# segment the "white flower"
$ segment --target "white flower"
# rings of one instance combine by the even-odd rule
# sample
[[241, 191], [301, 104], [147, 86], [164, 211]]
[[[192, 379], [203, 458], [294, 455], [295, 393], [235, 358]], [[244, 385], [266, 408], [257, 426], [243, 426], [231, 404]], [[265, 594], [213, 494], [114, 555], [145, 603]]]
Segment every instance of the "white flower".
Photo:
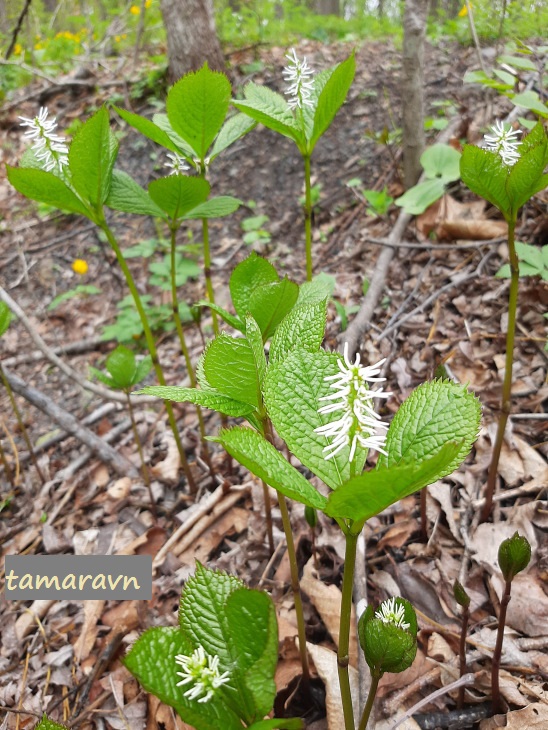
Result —
[[375, 617], [379, 619], [386, 624], [392, 624], [401, 629], [406, 630], [410, 628], [410, 624], [404, 621], [405, 615], [404, 605], [400, 604], [396, 606], [395, 596], [381, 603], [378, 610], [375, 613]]
[[172, 168], [170, 175], [176, 174], [180, 174], [191, 169], [186, 163], [183, 157], [176, 153], [167, 153], [167, 157], [171, 160], [171, 162], [167, 162], [163, 165], [168, 168]]
[[308, 64], [305, 56], [301, 62], [298, 58], [294, 49], [284, 56], [291, 62], [284, 69], [282, 73], [286, 82], [291, 84], [285, 92], [289, 97], [288, 104], [291, 109], [297, 107], [301, 108], [303, 104], [313, 106], [313, 101], [309, 98], [314, 87], [314, 80], [306, 78], [312, 76], [314, 73]]
[[326, 425], [313, 429], [317, 433], [334, 439], [324, 450], [326, 460], [331, 458], [345, 447], [350, 445], [349, 462], [354, 459], [358, 442], [365, 449], [372, 448], [386, 454], [383, 448], [388, 424], [380, 420], [380, 416], [373, 410], [372, 401], [376, 398], [387, 398], [392, 394], [381, 389], [369, 389], [368, 383], [384, 382], [385, 378], [379, 378], [380, 369], [385, 359], [371, 366], [361, 366], [359, 355], [356, 355], [354, 362], [350, 362], [348, 356], [348, 343], [344, 345], [344, 360], [338, 360], [340, 373], [326, 377], [325, 381], [333, 381], [330, 386], [335, 392], [319, 399], [328, 403], [317, 410], [321, 414], [340, 412], [340, 416]]
[[57, 167], [62, 170], [64, 165], [68, 165], [68, 148], [64, 138], [54, 133], [57, 124], [55, 116], [52, 120], [48, 120], [48, 111], [46, 107], [41, 107], [37, 116], [33, 118], [19, 117], [22, 120], [20, 126], [29, 127], [24, 136], [29, 140], [35, 140], [32, 147], [38, 160], [43, 162], [44, 169], [49, 172]]
[[507, 126], [499, 120], [491, 127], [492, 135], [485, 135], [484, 139], [485, 141], [484, 147], [489, 150], [498, 153], [507, 166], [512, 166], [520, 159], [520, 154], [517, 150], [519, 143], [515, 138], [517, 135], [521, 134], [521, 130], [514, 130], [511, 126]]
[[229, 672], [219, 673], [219, 657], [207, 655], [201, 645], [190, 656], [178, 655], [174, 659], [184, 670], [176, 673], [183, 679], [175, 686], [184, 686], [192, 682], [192, 686], [183, 695], [191, 700], [196, 700], [200, 703], [208, 702], [218, 688], [229, 681]]

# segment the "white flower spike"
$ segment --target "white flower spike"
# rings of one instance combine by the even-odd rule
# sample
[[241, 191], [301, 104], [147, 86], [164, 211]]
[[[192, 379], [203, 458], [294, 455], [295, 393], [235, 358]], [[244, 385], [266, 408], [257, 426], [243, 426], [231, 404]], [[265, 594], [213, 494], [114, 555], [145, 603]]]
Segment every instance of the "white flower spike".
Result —
[[505, 164], [509, 167], [514, 165], [520, 159], [520, 154], [517, 150], [519, 143], [515, 137], [523, 132], [519, 129], [515, 130], [509, 125], [506, 125], [499, 120], [490, 128], [493, 134], [484, 136], [485, 143], [484, 145], [485, 149], [498, 153]]
[[396, 605], [395, 597], [393, 597], [381, 603], [378, 610], [375, 613], [375, 617], [379, 619], [386, 624], [392, 624], [398, 628], [405, 630], [410, 629], [410, 624], [404, 621], [405, 615], [405, 610], [403, 604]]
[[41, 107], [37, 116], [33, 118], [28, 118], [20, 116], [21, 121], [20, 126], [29, 128], [24, 135], [28, 140], [35, 140], [32, 147], [38, 160], [42, 162], [46, 171], [51, 171], [57, 168], [62, 171], [63, 167], [68, 165], [68, 148], [64, 138], [54, 133], [54, 131], [57, 126], [56, 117], [48, 121], [48, 111], [46, 107]]
[[196, 700], [200, 703], [205, 703], [211, 700], [218, 688], [229, 681], [229, 672], [219, 673], [219, 657], [207, 655], [201, 645], [190, 656], [178, 655], [174, 659], [184, 670], [176, 673], [183, 679], [175, 686], [184, 686], [190, 683], [193, 685], [184, 693], [185, 697], [191, 700]]
[[176, 153], [167, 153], [167, 157], [171, 160], [168, 162], [164, 163], [164, 167], [172, 168], [170, 174], [168, 175], [181, 174], [186, 171], [190, 170], [190, 166], [186, 163], [183, 157]]
[[282, 73], [286, 82], [291, 84], [285, 92], [289, 97], [288, 104], [291, 109], [300, 108], [304, 105], [312, 106], [314, 102], [309, 98], [314, 87], [314, 82], [311, 78], [314, 72], [308, 65], [306, 57], [301, 61], [297, 56], [295, 50], [293, 48], [285, 57], [290, 61], [289, 65], [285, 67]]
[[353, 363], [349, 362], [347, 342], [344, 346], [344, 357], [338, 361], [340, 372], [324, 379], [331, 382], [330, 386], [335, 392], [319, 399], [328, 402], [317, 410], [319, 414], [339, 413], [339, 417], [327, 424], [313, 430], [317, 433], [333, 439], [331, 443], [323, 449], [327, 461], [347, 446], [350, 446], [349, 462], [353, 461], [358, 443], [365, 449], [373, 449], [386, 454], [383, 448], [388, 424], [380, 420], [380, 416], [373, 410], [372, 401], [376, 398], [387, 398], [392, 394], [380, 388], [370, 389], [368, 384], [382, 382], [386, 379], [378, 377], [384, 359], [372, 366], [362, 366], [358, 353]]

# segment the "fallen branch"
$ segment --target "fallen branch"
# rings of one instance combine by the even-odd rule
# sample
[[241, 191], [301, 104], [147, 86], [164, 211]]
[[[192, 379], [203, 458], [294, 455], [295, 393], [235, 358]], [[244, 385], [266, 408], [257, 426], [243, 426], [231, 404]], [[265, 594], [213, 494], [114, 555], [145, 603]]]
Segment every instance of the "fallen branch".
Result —
[[106, 442], [84, 426], [71, 414], [63, 409], [47, 396], [33, 387], [28, 385], [21, 379], [4, 368], [4, 374], [14, 392], [18, 393], [30, 403], [54, 420], [63, 430], [74, 436], [93, 451], [101, 461], [110, 466], [121, 476], [138, 477], [138, 472], [134, 465], [110, 446]]

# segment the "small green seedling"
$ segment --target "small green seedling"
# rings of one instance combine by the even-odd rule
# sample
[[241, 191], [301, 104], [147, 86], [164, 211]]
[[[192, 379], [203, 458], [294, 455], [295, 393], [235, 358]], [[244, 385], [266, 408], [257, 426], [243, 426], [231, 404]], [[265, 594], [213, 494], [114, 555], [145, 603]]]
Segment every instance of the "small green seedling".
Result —
[[[543, 281], [548, 281], [548, 245], [544, 245], [542, 248], [517, 241], [515, 243], [516, 253], [519, 260], [519, 273], [520, 277], [527, 277], [540, 276]], [[511, 278], [511, 273], [510, 264], [504, 264], [497, 272], [495, 276], [501, 278]]]
[[77, 286], [55, 297], [47, 307], [48, 311], [53, 311], [61, 304], [74, 298], [83, 298], [94, 295], [100, 294], [101, 290], [97, 287], [93, 285], [77, 285]]
[[425, 150], [420, 159], [426, 180], [412, 187], [394, 202], [411, 215], [420, 215], [431, 205], [442, 197], [448, 184], [460, 178], [459, 164], [460, 158], [460, 153], [448, 144], [436, 144]]
[[371, 672], [371, 684], [368, 697], [359, 726], [359, 730], [365, 730], [367, 725], [380, 679], [386, 673], [401, 673], [411, 666], [416, 656], [418, 623], [415, 612], [409, 601], [399, 597], [394, 597], [381, 603], [376, 612], [370, 604], [359, 619], [358, 626], [359, 643]]
[[511, 584], [516, 575], [527, 567], [531, 558], [531, 546], [527, 539], [516, 532], [513, 536], [503, 541], [499, 547], [498, 556], [499, 566], [503, 575], [505, 583], [503, 594], [501, 599], [496, 643], [492, 661], [492, 700], [495, 713], [503, 712], [503, 706], [500, 693], [499, 678], [500, 663], [501, 659], [507, 610], [511, 597]]
[[297, 730], [303, 726], [299, 719], [286, 720], [280, 719], [262, 720], [271, 711], [276, 694], [274, 677], [278, 656], [278, 633], [275, 609], [271, 598], [262, 591], [248, 589], [242, 581], [223, 572], [210, 570], [198, 563], [194, 577], [188, 578], [181, 596], [178, 627], [157, 627], [149, 629], [140, 637], [125, 657], [124, 664], [146, 690], [174, 709], [184, 721], [198, 730], [240, 730], [244, 727], [259, 730], [277, 729]]

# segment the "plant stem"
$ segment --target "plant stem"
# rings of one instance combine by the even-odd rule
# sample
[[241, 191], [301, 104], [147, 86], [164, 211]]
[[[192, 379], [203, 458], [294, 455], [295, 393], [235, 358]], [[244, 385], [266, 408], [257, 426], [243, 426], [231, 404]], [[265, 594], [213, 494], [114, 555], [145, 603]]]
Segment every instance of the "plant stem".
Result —
[[[105, 234], [115, 254], [133, 299], [142, 324], [146, 342], [157, 378], [160, 385], [164, 386], [166, 382], [146, 313], [134, 280], [116, 239], [109, 227], [102, 211], [98, 218], [98, 225]], [[172, 406], [169, 401], [164, 401], [165, 408], [181, 461], [182, 466], [188, 483], [190, 491], [193, 495], [196, 491], [196, 485], [189, 466], [178, 429]]]
[[287, 551], [290, 565], [291, 583], [294, 598], [298, 632], [299, 648], [303, 674], [302, 679], [303, 688], [307, 690], [309, 685], [310, 677], [306, 644], [306, 635], [302, 597], [300, 588], [298, 566], [289, 513], [284, 495], [279, 492], [277, 492], [283, 527], [287, 544]]
[[42, 483], [45, 484], [46, 480], [42, 471], [39, 466], [28, 432], [25, 426], [19, 409], [16, 402], [12, 389], [8, 380], [7, 379], [1, 366], [0, 367], [0, 374], [3, 384], [6, 389], [13, 411], [15, 415], [22, 435], [29, 451], [29, 454], [33, 464]]
[[358, 536], [347, 531], [345, 535], [346, 542], [340, 618], [339, 643], [337, 658], [339, 682], [344, 716], [345, 730], [354, 730], [355, 726], [349, 675], [349, 650], [351, 623], [352, 595]]
[[492, 456], [489, 468], [485, 496], [485, 502], [480, 517], [482, 523], [490, 517], [497, 477], [498, 466], [504, 438], [505, 430], [511, 407], [511, 395], [514, 345], [519, 281], [519, 262], [515, 247], [515, 234], [516, 216], [508, 223], [508, 241], [511, 278], [509, 296], [506, 348], [505, 370], [501, 401], [501, 412], [499, 418]]
[[427, 525], [427, 489], [425, 486], [420, 492], [420, 525], [421, 537], [424, 542], [428, 542]]
[[367, 700], [360, 722], [359, 726], [359, 730], [366, 730], [367, 725], [371, 712], [376, 694], [379, 682], [381, 677], [374, 674], [372, 674], [371, 683], [368, 695]]
[[3, 465], [6, 476], [12, 487], [15, 487], [15, 483], [13, 473], [9, 464], [3, 448], [0, 441], [0, 461]]
[[[291, 584], [294, 597], [299, 643], [299, 647], [302, 669], [302, 680], [303, 688], [308, 691], [310, 678], [310, 674], [306, 644], [306, 635], [302, 597], [300, 588], [298, 564], [288, 508], [283, 494], [276, 490], [279, 505], [281, 513], [284, 532], [286, 540], [288, 557], [290, 566]], [[273, 444], [273, 439], [272, 426], [267, 416], [262, 421], [262, 425], [265, 437]]]
[[311, 187], [311, 178], [310, 155], [303, 155], [305, 168], [304, 172], [305, 182], [305, 204], [304, 208], [305, 216], [305, 238], [306, 260], [306, 278], [309, 282], [312, 278], [312, 210]]
[[499, 678], [499, 673], [502, 650], [507, 609], [511, 596], [511, 581], [506, 581], [500, 607], [496, 644], [493, 654], [492, 665], [492, 696], [493, 710], [495, 714], [499, 713], [504, 711], [500, 695]]
[[144, 459], [142, 444], [138, 431], [133, 408], [130, 397], [129, 390], [125, 390], [125, 394], [127, 399], [127, 403], [132, 430], [140, 459], [142, 476], [149, 493], [152, 514], [156, 520], [157, 518], [157, 512], [151, 485], [148, 469]]
[[265, 517], [267, 534], [269, 549], [271, 556], [274, 552], [274, 544], [273, 531], [272, 514], [268, 486], [264, 480], [261, 480], [263, 491], [264, 500], [265, 508]]
[[[209, 238], [209, 232], [208, 219], [203, 217], [202, 222], [202, 230], [204, 253], [204, 273], [206, 285], [207, 299], [214, 304], [215, 302], [214, 292], [211, 277], [211, 256]], [[219, 328], [217, 315], [215, 311], [211, 310], [213, 323], [213, 329], [216, 337], [219, 333]]]
[[[191, 387], [195, 388], [197, 384], [196, 378], [185, 337], [178, 306], [176, 276], [176, 235], [177, 229], [175, 221], [170, 227], [170, 232], [171, 236], [170, 243], [170, 269], [172, 308], [175, 325], [190, 381]], [[201, 438], [201, 443], [203, 455], [211, 475], [214, 474], [206, 438], [205, 426], [202, 411], [199, 405], [195, 405]]]
[[[466, 672], [466, 641], [469, 618], [469, 606], [463, 606], [463, 610], [461, 630], [459, 650], [459, 655], [460, 677], [462, 677]], [[464, 705], [464, 697], [465, 687], [463, 684], [459, 689], [457, 701], [457, 709], [462, 709]]]

